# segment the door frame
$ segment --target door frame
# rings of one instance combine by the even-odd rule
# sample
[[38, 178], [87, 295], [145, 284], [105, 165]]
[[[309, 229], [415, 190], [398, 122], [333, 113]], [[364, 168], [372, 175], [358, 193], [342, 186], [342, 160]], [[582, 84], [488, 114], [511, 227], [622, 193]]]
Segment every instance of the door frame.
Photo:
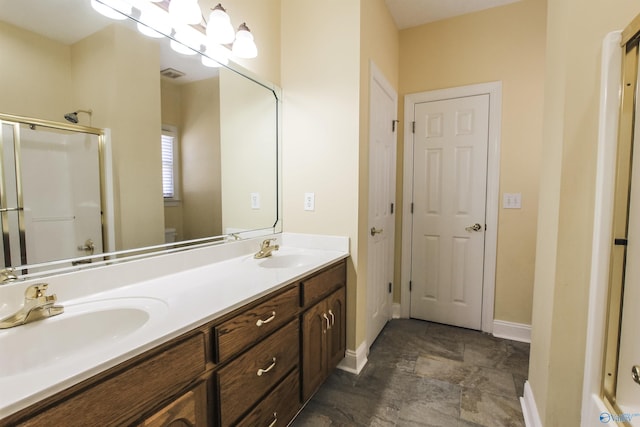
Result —
[[[371, 111], [371, 87], [376, 83], [386, 92], [390, 95], [394, 103], [394, 117], [397, 118], [398, 94], [382, 72], [371, 59], [369, 62], [370, 73], [369, 86], [369, 111]], [[397, 127], [393, 133], [394, 137], [393, 170], [393, 186], [390, 188], [393, 193], [393, 199], [394, 206], [397, 205], [397, 196], [396, 192], [397, 176], [398, 135]], [[372, 314], [370, 301], [367, 301], [367, 322], [366, 331], [367, 351], [374, 341], [370, 339], [371, 331], [370, 319]], [[370, 263], [367, 268], [367, 295], [370, 294], [372, 281], [371, 276]], [[370, 160], [371, 150], [371, 143], [373, 127], [371, 123], [371, 116], [369, 116], [369, 138], [368, 155]], [[393, 307], [393, 293], [389, 293], [389, 305], [388, 320], [392, 319]], [[370, 228], [370, 209], [371, 197], [369, 188], [369, 196], [367, 210], [367, 228]], [[395, 259], [396, 248], [395, 245], [395, 229], [394, 235], [391, 240], [392, 250], [392, 258]], [[367, 236], [367, 251], [372, 241]], [[396, 215], [392, 213], [394, 227]], [[369, 163], [369, 175], [373, 166]], [[393, 273], [391, 279], [393, 283]]]
[[497, 242], [499, 198], [500, 152], [501, 128], [502, 81], [491, 82], [415, 93], [406, 95], [404, 105], [404, 148], [402, 245], [401, 276], [401, 317], [410, 318], [410, 296], [412, 224], [411, 204], [413, 200], [413, 166], [414, 134], [410, 131], [414, 117], [414, 104], [487, 94], [489, 95], [489, 120], [488, 143], [486, 209], [486, 223], [481, 330], [488, 333], [493, 332]]

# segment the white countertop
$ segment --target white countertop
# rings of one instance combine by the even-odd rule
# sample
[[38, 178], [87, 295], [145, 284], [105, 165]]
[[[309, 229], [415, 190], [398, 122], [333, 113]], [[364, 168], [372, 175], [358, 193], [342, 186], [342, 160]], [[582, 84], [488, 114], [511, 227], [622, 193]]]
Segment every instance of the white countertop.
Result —
[[[260, 260], [252, 258], [264, 237], [230, 244], [188, 251], [47, 278], [50, 293], [58, 294], [58, 304], [65, 306], [65, 313], [52, 318], [0, 331], [0, 419], [191, 330], [348, 256], [348, 238], [343, 237], [288, 234], [276, 234], [280, 248], [271, 258]], [[21, 307], [25, 287], [34, 283], [23, 282], [0, 287], [0, 319]], [[99, 325], [91, 330], [74, 332], [78, 326], [68, 327], [62, 322], [89, 313], [94, 317], [82, 323]], [[114, 335], [109, 328], [125, 328]], [[51, 327], [55, 333], [42, 332]], [[81, 334], [87, 334], [93, 338], [88, 340]]]

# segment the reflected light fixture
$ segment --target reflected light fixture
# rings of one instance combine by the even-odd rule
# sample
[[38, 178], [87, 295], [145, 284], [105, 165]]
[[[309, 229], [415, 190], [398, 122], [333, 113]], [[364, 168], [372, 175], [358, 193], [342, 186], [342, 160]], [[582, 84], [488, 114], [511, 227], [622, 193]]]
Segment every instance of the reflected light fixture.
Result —
[[169, 15], [179, 23], [195, 25], [200, 23], [202, 19], [202, 13], [198, 4], [198, 0], [171, 0], [169, 4]]
[[140, 17], [137, 24], [137, 27], [140, 32], [150, 37], [157, 38], [161, 38], [170, 35], [172, 31], [172, 25], [166, 13], [157, 7], [148, 7], [140, 11]]
[[205, 55], [204, 53], [201, 57], [202, 64], [208, 67], [218, 67], [221, 65], [227, 65], [229, 61], [229, 50], [220, 45], [216, 44], [209, 44], [206, 47]]
[[94, 10], [106, 17], [117, 20], [123, 20], [128, 18], [132, 11], [132, 6], [124, 1], [122, 0], [103, 0], [99, 1], [95, 0], [91, 0], [91, 5]]
[[200, 45], [195, 40], [191, 40], [187, 35], [185, 31], [176, 32], [170, 42], [170, 47], [175, 51], [182, 54], [189, 55], [193, 55], [197, 53], [200, 49]]
[[230, 20], [229, 16], [224, 8], [219, 2], [212, 11], [207, 22], [206, 33], [207, 36], [211, 42], [223, 45], [226, 44], [231, 44], [235, 38], [235, 32]]
[[255, 44], [253, 36], [245, 23], [240, 25], [236, 34], [236, 38], [233, 44], [232, 53], [236, 56], [240, 58], [246, 58], [248, 59], [257, 57], [257, 48]]

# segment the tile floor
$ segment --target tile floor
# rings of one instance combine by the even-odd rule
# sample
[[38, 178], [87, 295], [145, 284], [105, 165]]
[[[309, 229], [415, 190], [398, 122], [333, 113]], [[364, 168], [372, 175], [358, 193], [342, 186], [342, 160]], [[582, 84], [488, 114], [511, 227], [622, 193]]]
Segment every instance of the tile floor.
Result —
[[529, 344], [500, 339], [480, 332], [417, 320], [391, 320], [371, 348], [368, 363], [358, 376], [339, 370], [334, 372], [298, 416], [292, 425], [296, 427], [349, 426], [422, 426], [455, 427], [525, 427], [519, 401], [528, 371]]

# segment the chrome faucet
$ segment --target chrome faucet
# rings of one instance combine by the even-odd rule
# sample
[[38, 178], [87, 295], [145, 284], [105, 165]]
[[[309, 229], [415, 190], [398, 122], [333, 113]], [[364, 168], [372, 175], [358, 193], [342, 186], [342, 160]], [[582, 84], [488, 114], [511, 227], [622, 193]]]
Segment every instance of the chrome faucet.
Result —
[[15, 313], [5, 318], [0, 320], [0, 329], [6, 329], [54, 316], [63, 313], [65, 307], [58, 305], [54, 305], [57, 299], [56, 295], [46, 295], [46, 290], [49, 284], [43, 283], [39, 283], [28, 287], [25, 292], [24, 306]]
[[280, 249], [278, 244], [272, 245], [271, 243], [277, 240], [274, 238], [264, 240], [261, 244], [260, 249], [253, 257], [257, 259], [265, 258], [271, 256], [273, 251]]

